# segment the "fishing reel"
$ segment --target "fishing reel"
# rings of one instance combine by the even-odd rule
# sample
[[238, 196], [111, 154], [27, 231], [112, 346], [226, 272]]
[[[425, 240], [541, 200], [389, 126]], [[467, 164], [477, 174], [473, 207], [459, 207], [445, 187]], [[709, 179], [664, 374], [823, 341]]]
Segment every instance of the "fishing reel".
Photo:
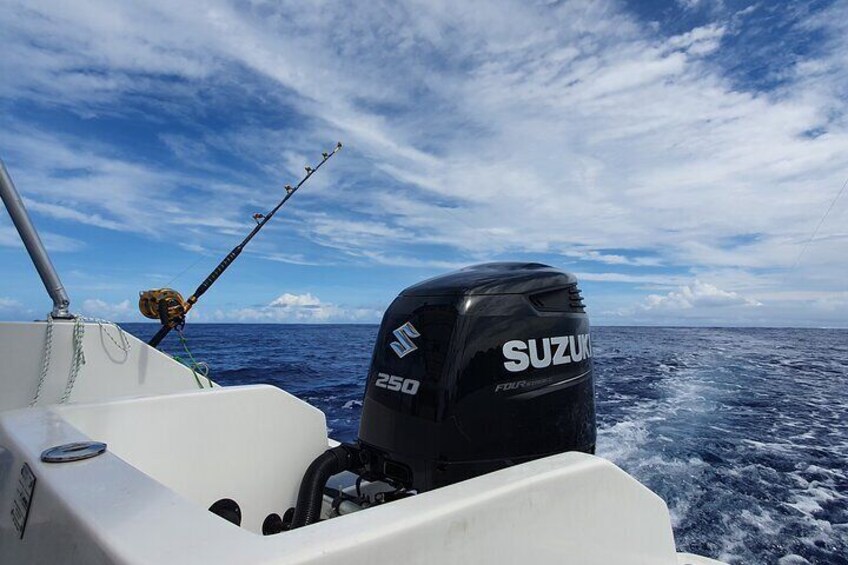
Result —
[[140, 292], [139, 303], [139, 309], [142, 315], [150, 319], [159, 320], [163, 326], [170, 328], [181, 327], [185, 322], [185, 316], [188, 310], [188, 305], [179, 292], [170, 288], [159, 288]]

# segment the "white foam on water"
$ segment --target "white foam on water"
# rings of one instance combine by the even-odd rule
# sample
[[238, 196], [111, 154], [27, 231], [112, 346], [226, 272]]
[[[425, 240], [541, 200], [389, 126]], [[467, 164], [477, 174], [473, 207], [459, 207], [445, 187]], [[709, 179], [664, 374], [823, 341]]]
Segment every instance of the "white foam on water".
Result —
[[729, 531], [720, 538], [721, 546], [717, 559], [729, 563], [740, 563], [739, 557], [750, 553], [746, 547], [747, 534], [743, 529], [735, 527], [735, 524], [732, 518], [722, 515], [723, 529]]
[[641, 447], [644, 443], [648, 433], [644, 422], [631, 420], [617, 423], [609, 428], [598, 430], [596, 453], [618, 465], [623, 467], [638, 454], [642, 453]]
[[804, 558], [798, 555], [794, 554], [788, 554], [778, 559], [778, 565], [811, 565], [811, 562]]
[[756, 513], [748, 509], [742, 510], [737, 519], [741, 522], [746, 523], [766, 535], [775, 535], [780, 533], [782, 526], [773, 516], [770, 512], [762, 508], [758, 508]]

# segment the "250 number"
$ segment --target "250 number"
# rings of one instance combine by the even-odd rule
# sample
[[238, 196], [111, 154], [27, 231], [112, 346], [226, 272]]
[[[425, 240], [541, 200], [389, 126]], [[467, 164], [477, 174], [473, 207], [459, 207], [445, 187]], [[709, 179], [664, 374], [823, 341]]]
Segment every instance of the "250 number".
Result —
[[378, 373], [377, 378], [375, 382], [375, 386], [391, 391], [400, 392], [405, 394], [414, 395], [416, 394], [420, 386], [420, 382], [417, 380], [384, 373]]

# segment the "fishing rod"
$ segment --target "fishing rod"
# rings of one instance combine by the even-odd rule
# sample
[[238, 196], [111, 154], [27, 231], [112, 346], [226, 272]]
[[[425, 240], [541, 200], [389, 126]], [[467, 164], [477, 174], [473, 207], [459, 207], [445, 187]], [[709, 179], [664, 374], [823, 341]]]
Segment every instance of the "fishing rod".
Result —
[[278, 211], [318, 169], [343, 147], [339, 141], [331, 152], [323, 152], [321, 161], [314, 167], [305, 166], [306, 174], [295, 186], [285, 185], [286, 196], [267, 214], [254, 214], [253, 218], [257, 224], [247, 236], [235, 247], [224, 258], [197, 288], [191, 296], [186, 300], [176, 291], [168, 287], [140, 292], [139, 309], [146, 318], [161, 320], [162, 328], [149, 340], [148, 345], [156, 348], [172, 329], [181, 329], [185, 324], [185, 316], [198, 300], [216, 281], [241, 253], [244, 248]]

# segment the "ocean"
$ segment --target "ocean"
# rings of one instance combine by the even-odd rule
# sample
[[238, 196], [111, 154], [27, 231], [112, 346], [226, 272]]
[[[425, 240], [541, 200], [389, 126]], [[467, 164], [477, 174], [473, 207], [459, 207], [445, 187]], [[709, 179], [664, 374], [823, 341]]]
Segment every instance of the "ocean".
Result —
[[[592, 334], [597, 402], [598, 439], [597, 454], [616, 463], [666, 500], [673, 520], [678, 550], [706, 555], [735, 564], [848, 564], [848, 330], [598, 327]], [[365, 380], [378, 327], [373, 325], [194, 325], [185, 330], [193, 356], [210, 364], [212, 378], [222, 385], [265, 383], [277, 386], [324, 410], [333, 438], [350, 441], [356, 437]], [[128, 324], [124, 327], [142, 339], [153, 335], [156, 325]], [[163, 344], [164, 351], [186, 357], [173, 334]]]

